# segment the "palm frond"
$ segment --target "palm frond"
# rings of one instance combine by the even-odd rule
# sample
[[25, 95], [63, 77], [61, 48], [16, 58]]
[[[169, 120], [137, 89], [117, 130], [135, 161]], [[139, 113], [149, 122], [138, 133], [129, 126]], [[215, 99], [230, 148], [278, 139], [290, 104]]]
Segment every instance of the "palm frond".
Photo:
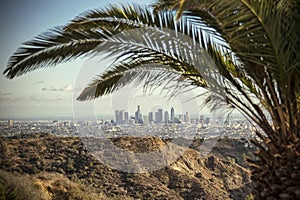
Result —
[[[204, 79], [202, 75], [205, 75], [205, 72], [201, 72], [193, 63], [194, 59], [190, 55], [195, 54], [201, 57], [201, 51], [192, 51], [192, 45], [186, 44], [181, 44], [181, 40], [166, 32], [160, 33], [152, 29], [137, 29], [139, 30], [128, 31], [114, 36], [94, 50], [99, 54], [106, 53], [108, 57], [112, 57], [117, 56], [113, 65], [108, 71], [101, 76], [81, 94], [79, 99], [82, 100], [86, 97], [88, 99], [96, 98], [105, 94], [110, 93], [130, 83], [134, 78], [128, 78], [124, 79], [123, 75], [129, 71], [130, 71], [132, 76], [136, 75], [139, 76], [142, 72], [136, 73], [136, 71], [141, 71], [141, 69], [148, 71], [162, 69], [176, 73], [189, 80], [191, 84], [200, 87], [207, 87], [207, 83]], [[129, 83], [120, 84], [117, 82], [122, 78]], [[161, 77], [155, 77], [159, 80]], [[199, 66], [200, 61], [196, 64]], [[167, 80], [171, 80], [170, 76]], [[203, 65], [202, 68], [206, 68]]]
[[59, 64], [59, 63], [72, 60], [89, 53], [103, 41], [103, 39], [107, 38], [110, 33], [106, 32], [91, 32], [93, 31], [85, 32], [74, 31], [72, 32], [64, 32], [62, 27], [58, 27], [46, 32], [41, 34], [32, 40], [27, 42], [14, 53], [10, 58], [7, 66], [4, 72], [7, 78], [13, 78], [21, 75], [25, 73], [42, 67]]
[[277, 81], [283, 82], [291, 77], [290, 71], [299, 73], [295, 67], [299, 61], [299, 56], [294, 55], [299, 49], [299, 38], [297, 35], [297, 25], [295, 16], [290, 14], [295, 12], [295, 0], [275, 2], [271, 0], [262, 1], [250, 0], [218, 1], [203, 0], [199, 1], [191, 0], [176, 1], [160, 0], [156, 6], [156, 9], [177, 9], [181, 15], [181, 10], [188, 10], [188, 12], [183, 12], [182, 16], [190, 15], [195, 16], [199, 16], [208, 26], [212, 27], [223, 36], [233, 52], [245, 63], [249, 66], [256, 71], [265, 66], [270, 70]]
[[[299, 62], [300, 57], [299, 54], [300, 42], [298, 34], [299, 23], [297, 21], [300, 13], [296, 11], [299, 7], [299, 2], [292, 0], [281, 0], [277, 1], [267, 0], [263, 1], [249, 0], [226, 0], [222, 1], [216, 0], [179, 0], [175, 1], [164, 0], [160, 0], [156, 6], [156, 10], [161, 10], [172, 9], [178, 11], [178, 16], [197, 16], [210, 27], [214, 28], [217, 32], [221, 34], [229, 46], [229, 51], [235, 53], [234, 59], [239, 63], [237, 67], [242, 70], [244, 77], [251, 78], [253, 87], [245, 82], [241, 81], [237, 85], [230, 76], [234, 74], [227, 69], [223, 70], [223, 75], [236, 89], [240, 91], [241, 83], [248, 88], [253, 88], [256, 94], [261, 96], [261, 105], [265, 105], [265, 107], [271, 115], [276, 129], [281, 129], [282, 133], [278, 138], [271, 138], [275, 140], [280, 138], [282, 141], [287, 137], [286, 133], [291, 129], [297, 132], [297, 127], [291, 123], [285, 126], [286, 121], [293, 122], [289, 119], [295, 118], [298, 122], [299, 115], [295, 114], [296, 96], [299, 91], [300, 79], [295, 77], [300, 77]], [[263, 111], [255, 104], [251, 104], [262, 118], [264, 122], [258, 124], [269, 124]], [[263, 128], [267, 132], [268, 126]], [[248, 96], [243, 94], [244, 98]]]
[[[39, 68], [57, 64], [75, 59], [80, 56], [85, 56], [108, 38], [124, 31], [133, 29], [138, 27], [143, 28], [147, 27], [166, 28], [171, 30], [180, 32], [192, 38], [199, 43], [201, 47], [205, 47], [207, 40], [213, 39], [223, 45], [221, 37], [215, 33], [215, 31], [202, 24], [195, 17], [183, 18], [178, 24], [174, 19], [174, 12], [158, 13], [154, 13], [152, 9], [136, 6], [111, 7], [104, 10], [93, 10], [85, 13], [76, 18], [69, 24], [64, 27], [55, 28], [48, 31], [27, 42], [15, 52], [9, 61], [4, 73], [9, 79]], [[196, 25], [190, 26], [194, 21], [198, 21]]]
[[[80, 94], [77, 99], [81, 101], [89, 99], [94, 99], [100, 96], [113, 93], [113, 92], [130, 84], [137, 85], [143, 84], [145, 92], [150, 93], [158, 88], [164, 88], [166, 93], [172, 91], [171, 96], [178, 93], [187, 88], [185, 87], [191, 86], [191, 81], [184, 81], [180, 79], [180, 74], [173, 70], [167, 68], [160, 65], [156, 68], [152, 66], [143, 65], [136, 68], [132, 68], [120, 67], [112, 69], [101, 75], [95, 78]], [[177, 80], [181, 84], [176, 84]]]

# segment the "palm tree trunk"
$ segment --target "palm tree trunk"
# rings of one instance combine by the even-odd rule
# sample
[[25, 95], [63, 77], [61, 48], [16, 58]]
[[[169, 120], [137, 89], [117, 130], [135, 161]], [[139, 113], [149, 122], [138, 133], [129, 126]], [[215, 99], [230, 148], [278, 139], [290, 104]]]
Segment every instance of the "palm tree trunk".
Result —
[[247, 160], [252, 170], [252, 179], [255, 184], [255, 187], [253, 193], [256, 199], [300, 199], [300, 139], [297, 137], [295, 137], [289, 141], [288, 145], [281, 145], [275, 147], [274, 142], [264, 142], [265, 148], [254, 141], [255, 145], [259, 147], [255, 154], [258, 158], [257, 160], [253, 160], [249, 159]]

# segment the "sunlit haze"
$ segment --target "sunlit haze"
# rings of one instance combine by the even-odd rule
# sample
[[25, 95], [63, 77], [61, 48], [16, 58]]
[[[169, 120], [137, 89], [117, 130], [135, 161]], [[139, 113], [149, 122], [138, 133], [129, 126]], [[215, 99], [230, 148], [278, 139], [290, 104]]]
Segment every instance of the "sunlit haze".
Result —
[[[107, 1], [91, 0], [87, 1], [81, 0], [66, 0], [62, 1], [54, 0], [49, 1], [33, 0], [13, 0], [9, 1], [1, 1], [0, 12], [1, 18], [0, 22], [1, 26], [0, 44], [1, 42], [0, 55], [1, 74], [0, 79], [0, 119], [15, 118], [24, 118], [28, 119], [35, 118], [73, 118], [72, 103], [73, 99], [74, 83], [81, 67], [86, 60], [81, 59], [52, 67], [38, 70], [12, 80], [5, 78], [2, 73], [6, 66], [9, 58], [22, 43], [53, 27], [65, 24], [79, 14], [89, 9], [102, 8], [111, 4], [129, 4], [135, 2], [131, 0], [115, 0]], [[141, 3], [146, 5], [154, 2], [150, 0], [146, 0]], [[103, 69], [108, 66], [102, 66]], [[104, 113], [108, 113], [107, 109]]]

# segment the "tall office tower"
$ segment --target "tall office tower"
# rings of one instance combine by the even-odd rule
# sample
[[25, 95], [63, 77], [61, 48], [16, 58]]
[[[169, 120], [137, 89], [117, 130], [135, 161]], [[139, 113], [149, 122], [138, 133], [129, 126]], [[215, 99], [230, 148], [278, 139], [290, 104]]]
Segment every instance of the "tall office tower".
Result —
[[138, 123], [142, 124], [143, 122], [142, 114], [141, 113], [140, 109], [140, 105], [138, 105], [138, 108], [136, 112], [135, 113], [135, 123]]
[[158, 122], [159, 120], [159, 113], [157, 112], [155, 112], [155, 123], [160, 123]]
[[188, 122], [190, 122], [190, 118], [189, 113], [190, 112], [186, 111], [186, 122], [190, 123]]
[[126, 111], [122, 110], [120, 112], [120, 120], [121, 124], [124, 124], [125, 122], [125, 112]]
[[128, 124], [129, 122], [129, 114], [130, 113], [126, 112], [125, 112], [124, 116], [125, 114], [125, 119], [124, 120], [125, 124]]
[[135, 123], [138, 123], [139, 122], [140, 110], [140, 105], [138, 105], [138, 107], [136, 108], [138, 108], [136, 112], [135, 113]]
[[119, 110], [115, 110], [115, 120], [116, 124], [120, 124], [121, 119], [120, 118], [120, 111]]
[[170, 118], [172, 124], [173, 122], [174, 124], [174, 108], [172, 106], [171, 111], [171, 120]]
[[153, 116], [153, 112], [149, 112], [148, 115], [149, 122], [153, 122], [154, 121]]
[[169, 122], [169, 116], [168, 111], [165, 111], [164, 116], [164, 122], [167, 123]]
[[158, 115], [159, 119], [158, 117], [158, 123], [161, 123], [163, 120], [163, 110], [162, 109], [158, 109]]

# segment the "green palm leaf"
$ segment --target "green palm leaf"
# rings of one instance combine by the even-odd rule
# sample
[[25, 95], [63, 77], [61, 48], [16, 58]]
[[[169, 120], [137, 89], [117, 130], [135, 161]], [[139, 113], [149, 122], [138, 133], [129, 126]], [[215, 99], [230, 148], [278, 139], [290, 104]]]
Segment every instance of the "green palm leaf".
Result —
[[[178, 23], [174, 20], [174, 13], [170, 12], [164, 13], [153, 13], [152, 9], [137, 6], [129, 7], [112, 7], [106, 10], [94, 11], [87, 12], [74, 19], [71, 23], [64, 27], [55, 28], [41, 34], [32, 40], [27, 42], [15, 52], [9, 61], [4, 73], [8, 78], [12, 78], [42, 67], [59, 64], [59, 63], [72, 60], [80, 56], [85, 56], [93, 50], [106, 39], [123, 31], [139, 27], [157, 27], [162, 28], [166, 27], [169, 29], [178, 31], [187, 34], [192, 37], [204, 47], [206, 44], [206, 40], [210, 40], [213, 38], [221, 43], [221, 39], [219, 35], [214, 35], [215, 32], [198, 22], [196, 26], [191, 28], [188, 23], [197, 20], [192, 17], [183, 20]], [[96, 24], [96, 26], [90, 26], [90, 24]], [[204, 37], [203, 32], [206, 33]]]
[[[208, 26], [212, 27], [219, 32], [230, 46], [231, 50], [247, 65], [252, 67], [248, 71], [254, 71], [261, 70], [265, 66], [270, 70], [277, 81], [290, 80], [291, 73], [295, 73], [300, 76], [299, 71], [296, 66], [299, 66], [299, 57], [294, 54], [299, 51], [299, 38], [297, 35], [297, 23], [292, 21], [295, 21], [294, 15], [290, 16], [291, 10], [296, 9], [296, 1], [280, 1], [280, 3], [270, 0], [262, 1], [259, 3], [255, 0], [214, 1], [207, 0], [197, 1], [173, 1], [161, 0], [156, 6], [156, 10], [169, 8], [179, 10], [178, 14], [184, 16], [188, 15], [199, 16]], [[182, 12], [182, 10], [189, 10], [189, 12]], [[299, 83], [298, 80], [293, 80]]]
[[84, 32], [75, 31], [71, 32], [64, 32], [62, 28], [58, 27], [40, 35], [32, 40], [25, 43], [24, 42], [24, 46], [19, 48], [9, 60], [7, 67], [3, 73], [9, 78], [14, 78], [15, 76], [19, 76], [27, 72], [43, 67], [51, 65], [55, 65], [59, 63], [72, 60], [77, 58], [90, 52], [103, 41], [103, 39], [108, 37], [109, 33], [105, 32], [98, 32], [94, 31]]

